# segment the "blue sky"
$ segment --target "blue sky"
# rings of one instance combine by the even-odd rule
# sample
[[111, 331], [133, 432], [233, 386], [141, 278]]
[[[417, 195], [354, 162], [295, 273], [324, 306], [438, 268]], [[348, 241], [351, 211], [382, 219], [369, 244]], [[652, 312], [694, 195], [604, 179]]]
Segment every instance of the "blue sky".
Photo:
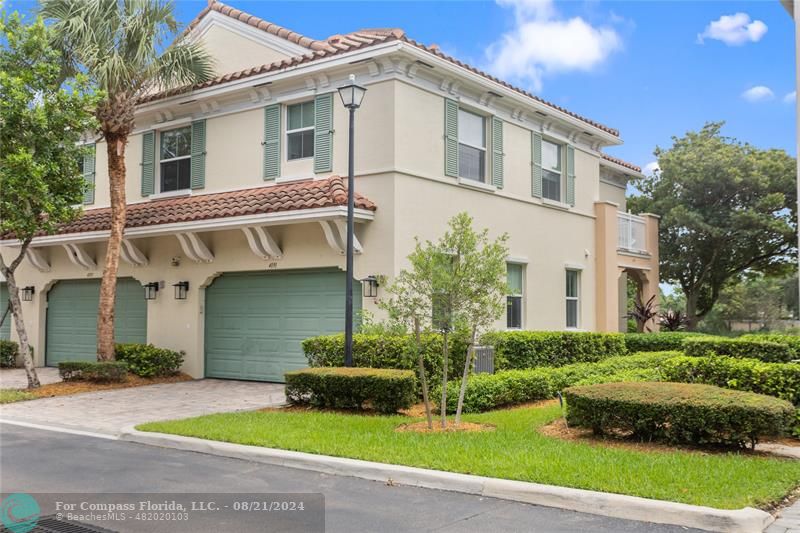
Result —
[[[705, 121], [726, 121], [725, 133], [761, 147], [778, 147], [796, 156], [795, 103], [784, 100], [795, 88], [793, 22], [779, 1], [735, 2], [582, 1], [514, 0], [455, 2], [279, 2], [227, 0], [228, 4], [311, 37], [320, 38], [365, 27], [400, 27], [419, 42], [439, 44], [449, 54], [488, 70], [551, 101], [620, 130], [625, 144], [607, 152], [643, 166], [653, 161], [654, 146], [669, 146], [671, 137], [702, 126]], [[204, 7], [206, 1], [177, 1], [177, 15], [185, 24]], [[10, 2], [11, 8], [31, 8], [31, 2]], [[755, 87], [748, 99], [742, 94]]]

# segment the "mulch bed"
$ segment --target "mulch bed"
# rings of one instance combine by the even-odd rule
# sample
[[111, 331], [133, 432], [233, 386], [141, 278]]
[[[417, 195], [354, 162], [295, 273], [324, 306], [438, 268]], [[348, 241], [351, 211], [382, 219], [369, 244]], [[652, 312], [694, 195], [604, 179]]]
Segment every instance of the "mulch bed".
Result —
[[175, 383], [193, 380], [188, 374], [181, 373], [175, 376], [155, 378], [144, 378], [129, 374], [125, 381], [120, 383], [96, 383], [85, 381], [79, 381], [61, 382], [42, 385], [40, 388], [31, 390], [25, 389], [20, 390], [31, 393], [37, 398], [44, 398], [82, 393], [129, 388], [156, 384], [169, 383]]
[[448, 421], [447, 427], [442, 428], [439, 421], [434, 419], [433, 428], [429, 428], [426, 421], [400, 425], [395, 428], [396, 432], [438, 433], [465, 432], [473, 432], [494, 431], [496, 427], [490, 424], [481, 424], [462, 421], [457, 427], [452, 421]]

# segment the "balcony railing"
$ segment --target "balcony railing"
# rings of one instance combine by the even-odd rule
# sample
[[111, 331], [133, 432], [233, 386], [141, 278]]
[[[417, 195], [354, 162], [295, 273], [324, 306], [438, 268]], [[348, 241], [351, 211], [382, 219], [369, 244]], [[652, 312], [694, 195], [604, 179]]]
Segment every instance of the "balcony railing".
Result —
[[646, 240], [646, 222], [644, 218], [628, 213], [619, 212], [618, 215], [618, 248], [622, 250], [640, 253], [647, 253]]

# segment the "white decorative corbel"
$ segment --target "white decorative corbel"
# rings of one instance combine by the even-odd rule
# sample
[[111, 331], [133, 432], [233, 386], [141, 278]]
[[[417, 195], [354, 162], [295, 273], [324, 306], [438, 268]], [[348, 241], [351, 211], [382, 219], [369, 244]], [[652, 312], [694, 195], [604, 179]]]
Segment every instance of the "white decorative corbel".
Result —
[[452, 79], [444, 78], [441, 83], [440, 86], [440, 90], [445, 91], [443, 92], [448, 92], [451, 82], [452, 84]]
[[408, 68], [406, 72], [406, 76], [412, 79], [415, 78], [420, 65], [416, 62], [411, 64]]
[[375, 77], [379, 76], [380, 74], [380, 68], [377, 62], [373, 61], [367, 61], [366, 65], [368, 69], [370, 76]]
[[389, 58], [383, 58], [380, 62], [383, 69], [384, 73], [390, 73], [395, 72], [396, 68], [396, 67], [393, 61]]
[[173, 120], [174, 116], [172, 112], [168, 110], [163, 110], [162, 113], [164, 120], [164, 121], [168, 121]]
[[322, 228], [325, 238], [328, 244], [334, 252], [344, 255], [345, 253], [345, 245], [339, 240], [338, 229], [328, 220], [323, 220], [318, 222]]
[[251, 88], [247, 92], [249, 98], [252, 103], [258, 103], [260, 99], [260, 97], [257, 91], [256, 90]]
[[219, 111], [220, 107], [219, 103], [216, 99], [212, 99], [209, 103], [211, 110], [215, 112]]
[[213, 254], [196, 234], [191, 232], [181, 233], [175, 234], [178, 240], [184, 253], [192, 260], [196, 262], [213, 262], [214, 258]]
[[449, 89], [449, 93], [452, 95], [456, 96], [460, 96], [459, 89], [461, 85], [460, 81], [455, 81], [450, 85]]
[[270, 234], [266, 228], [258, 227], [243, 227], [242, 230], [246, 237], [252, 252], [257, 256], [265, 260], [276, 259], [280, 259], [283, 255], [282, 251]]
[[26, 256], [28, 260], [35, 268], [41, 272], [50, 272], [50, 266], [43, 256], [39, 250], [33, 248], [29, 248], [26, 252]]
[[320, 88], [328, 87], [330, 84], [329, 79], [327, 75], [323, 73], [321, 73], [317, 75], [317, 80]]
[[[346, 244], [347, 232], [347, 225], [346, 220], [338, 219], [334, 221], [334, 223], [338, 230], [341, 241]], [[360, 254], [363, 252], [363, 248], [354, 231], [353, 234], [353, 246], [355, 254]]]
[[255, 89], [258, 93], [260, 95], [261, 99], [265, 101], [270, 100], [272, 96], [270, 90], [266, 87], [259, 87]]
[[90, 270], [98, 268], [95, 262], [85, 251], [80, 245], [76, 244], [67, 243], [62, 245], [66, 251], [71, 261], [77, 266]]
[[207, 114], [211, 112], [211, 108], [207, 102], [200, 102], [200, 106], [202, 114]]
[[129, 240], [123, 239], [120, 251], [120, 257], [126, 262], [134, 266], [146, 266], [149, 262], [147, 258], [135, 244]]
[[316, 82], [312, 77], [304, 78], [304, 82], [307, 89], [312, 90], [316, 89]]

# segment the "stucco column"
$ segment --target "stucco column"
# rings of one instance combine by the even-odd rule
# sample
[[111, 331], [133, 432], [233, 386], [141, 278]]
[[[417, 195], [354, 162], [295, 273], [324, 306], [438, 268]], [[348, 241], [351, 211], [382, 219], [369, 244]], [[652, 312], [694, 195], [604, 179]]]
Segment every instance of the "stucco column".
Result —
[[618, 224], [617, 215], [619, 206], [612, 202], [603, 201], [594, 203], [596, 220], [595, 225], [596, 254], [595, 261], [596, 283], [596, 331], [611, 332], [618, 332], [620, 311], [619, 306], [619, 272], [617, 262], [618, 234]]
[[[646, 247], [650, 255], [649, 268], [643, 272], [642, 295], [642, 301], [647, 302], [651, 297], [655, 296], [655, 307], [660, 313], [660, 298], [659, 285], [660, 281], [659, 262], [659, 216], [651, 213], [646, 213], [641, 215], [646, 220]], [[660, 328], [657, 318], [649, 322], [648, 326], [651, 331], [658, 331]]]

